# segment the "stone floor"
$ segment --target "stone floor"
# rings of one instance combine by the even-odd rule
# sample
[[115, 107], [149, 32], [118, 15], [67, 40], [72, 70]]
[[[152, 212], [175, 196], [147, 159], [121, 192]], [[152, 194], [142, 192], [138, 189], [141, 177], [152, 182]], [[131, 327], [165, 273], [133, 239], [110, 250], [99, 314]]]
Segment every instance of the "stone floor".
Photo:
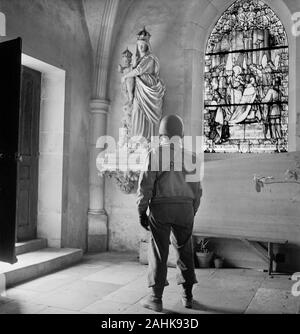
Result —
[[[18, 286], [3, 292], [0, 298], [0, 314], [121, 314], [154, 314], [154, 312], [143, 309], [139, 302], [149, 294], [146, 284], [146, 277], [147, 267], [139, 264], [135, 256], [131, 254], [105, 253], [107, 254], [86, 255], [81, 263], [72, 267]], [[168, 275], [170, 285], [166, 288], [164, 296], [164, 308], [163, 313], [171, 314], [186, 313], [190, 314], [233, 313], [299, 313], [300, 297], [292, 297], [291, 288], [294, 282], [290, 280], [289, 276], [277, 275], [270, 279], [266, 273], [243, 269], [197, 269], [198, 284], [194, 287], [195, 309], [187, 310], [182, 307], [179, 298], [180, 288], [175, 281], [175, 269], [170, 268]]]

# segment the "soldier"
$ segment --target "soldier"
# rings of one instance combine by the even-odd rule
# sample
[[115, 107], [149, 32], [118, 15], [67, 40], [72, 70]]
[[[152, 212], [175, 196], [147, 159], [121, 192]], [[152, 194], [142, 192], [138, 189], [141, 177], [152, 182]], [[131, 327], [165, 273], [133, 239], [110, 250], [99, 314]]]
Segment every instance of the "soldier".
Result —
[[[137, 202], [141, 225], [151, 232], [151, 241], [149, 247], [149, 269], [148, 280], [149, 286], [152, 290], [152, 295], [146, 300], [142, 302], [142, 306], [158, 312], [162, 311], [162, 299], [164, 288], [167, 283], [167, 265], [170, 235], [172, 231], [171, 239], [177, 255], [177, 283], [183, 286], [182, 302], [185, 308], [192, 308], [193, 304], [192, 287], [197, 282], [194, 269], [194, 260], [192, 240], [194, 217], [199, 207], [202, 194], [199, 169], [195, 174], [195, 165], [193, 160], [198, 162], [196, 155], [184, 149], [181, 144], [183, 136], [183, 122], [178, 116], [173, 115], [162, 118], [159, 131], [160, 139], [160, 144], [158, 148], [151, 150], [146, 160], [145, 167], [140, 176]], [[146, 212], [150, 209], [149, 218]]]

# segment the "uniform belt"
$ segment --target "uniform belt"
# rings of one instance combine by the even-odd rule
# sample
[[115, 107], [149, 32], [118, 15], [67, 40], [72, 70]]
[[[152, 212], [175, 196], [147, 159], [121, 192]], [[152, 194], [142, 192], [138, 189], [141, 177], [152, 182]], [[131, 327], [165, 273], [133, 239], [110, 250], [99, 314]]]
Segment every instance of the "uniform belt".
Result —
[[192, 198], [184, 197], [156, 197], [151, 200], [151, 205], [166, 203], [172, 204], [176, 204], [176, 203], [180, 204], [187, 203], [191, 204], [193, 203], [193, 199]]

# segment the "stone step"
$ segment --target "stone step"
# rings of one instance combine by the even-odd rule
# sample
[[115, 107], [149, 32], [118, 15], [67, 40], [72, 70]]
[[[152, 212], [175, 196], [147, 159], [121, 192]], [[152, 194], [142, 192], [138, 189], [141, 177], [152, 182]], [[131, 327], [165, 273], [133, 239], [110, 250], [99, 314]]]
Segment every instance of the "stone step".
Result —
[[3, 284], [7, 289], [18, 284], [43, 276], [70, 266], [78, 262], [82, 259], [83, 253], [82, 249], [68, 249], [47, 248], [24, 254], [18, 256], [18, 262], [13, 265], [6, 264], [0, 262], [0, 281], [5, 282]]
[[16, 243], [16, 254], [17, 256], [20, 255], [27, 253], [36, 251], [42, 249], [47, 248], [47, 239], [35, 239], [33, 240], [26, 241], [24, 242], [20, 242]]

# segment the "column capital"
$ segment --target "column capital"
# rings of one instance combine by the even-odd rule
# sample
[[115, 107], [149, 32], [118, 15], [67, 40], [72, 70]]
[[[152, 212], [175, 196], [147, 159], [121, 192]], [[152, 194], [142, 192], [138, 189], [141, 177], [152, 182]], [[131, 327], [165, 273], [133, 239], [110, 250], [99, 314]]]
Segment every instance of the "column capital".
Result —
[[93, 114], [108, 114], [110, 106], [110, 102], [109, 100], [101, 99], [92, 99], [90, 102], [90, 112]]

